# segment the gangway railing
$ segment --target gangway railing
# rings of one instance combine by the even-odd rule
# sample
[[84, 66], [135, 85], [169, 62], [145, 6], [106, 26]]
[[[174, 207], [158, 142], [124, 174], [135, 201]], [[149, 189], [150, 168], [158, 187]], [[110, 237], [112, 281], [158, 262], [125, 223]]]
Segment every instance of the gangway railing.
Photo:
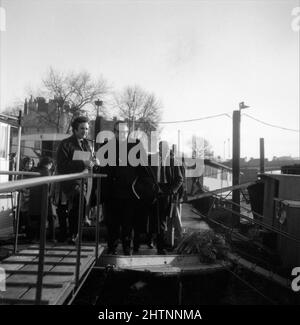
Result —
[[37, 176], [41, 174], [37, 172], [35, 172], [19, 171], [0, 171], [0, 175], [7, 175], [24, 176]]
[[[40, 232], [39, 255], [36, 293], [35, 302], [38, 306], [42, 301], [42, 292], [43, 282], [46, 236], [46, 223], [48, 212], [48, 201], [49, 185], [54, 183], [74, 180], [79, 179], [81, 180], [80, 185], [79, 210], [78, 223], [78, 239], [76, 242], [76, 252], [77, 250], [76, 258], [75, 281], [75, 287], [78, 287], [79, 283], [80, 271], [81, 243], [84, 200], [84, 180], [91, 177], [97, 179], [96, 211], [95, 255], [95, 259], [98, 260], [99, 232], [99, 217], [100, 211], [99, 207], [100, 203], [100, 198], [101, 178], [107, 176], [103, 174], [97, 174], [86, 172], [78, 173], [52, 176], [45, 176], [0, 183], [0, 194], [17, 191], [22, 189], [40, 186], [42, 187], [41, 214]], [[0, 172], [3, 173], [17, 173], [15, 172]], [[20, 174], [24, 175], [24, 172]]]
[[[19, 229], [20, 213], [20, 209], [21, 197], [20, 192], [17, 192], [17, 194], [15, 198], [16, 210], [15, 212], [14, 201], [14, 197], [12, 194], [14, 192], [11, 192], [11, 197], [12, 212], [14, 216], [14, 248], [13, 252], [16, 253], [17, 251], [18, 243]], [[24, 176], [27, 177], [35, 177], [40, 176], [40, 173], [36, 172], [20, 171], [0, 171], [0, 175], [5, 175], [14, 176], [13, 180], [16, 180], [18, 176], [22, 180]]]

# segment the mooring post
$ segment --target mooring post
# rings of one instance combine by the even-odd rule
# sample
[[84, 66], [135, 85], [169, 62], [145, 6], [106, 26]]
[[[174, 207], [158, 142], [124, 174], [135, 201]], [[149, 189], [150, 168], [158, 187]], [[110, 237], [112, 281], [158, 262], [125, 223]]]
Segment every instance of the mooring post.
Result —
[[[232, 186], [239, 185], [240, 181], [240, 119], [241, 113], [240, 115], [240, 110], [234, 110], [233, 113], [233, 139], [232, 150], [233, 148], [232, 155], [232, 175], [233, 177], [232, 182]], [[240, 213], [240, 189], [234, 189], [232, 195], [232, 201], [236, 204], [232, 205], [232, 211]], [[239, 225], [241, 219], [237, 215], [233, 213], [232, 216], [232, 226], [235, 227]]]
[[260, 172], [262, 175], [265, 171], [265, 160], [264, 143], [264, 138], [260, 138]]

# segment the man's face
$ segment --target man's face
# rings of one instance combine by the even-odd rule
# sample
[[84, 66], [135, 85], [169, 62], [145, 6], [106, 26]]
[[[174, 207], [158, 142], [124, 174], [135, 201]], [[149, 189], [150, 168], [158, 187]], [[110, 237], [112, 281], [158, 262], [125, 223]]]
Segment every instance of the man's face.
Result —
[[116, 138], [120, 140], [120, 141], [124, 141], [127, 140], [128, 136], [128, 125], [127, 127], [126, 123], [120, 123], [116, 126], [115, 130], [115, 134]]
[[74, 130], [74, 133], [77, 139], [83, 139], [87, 137], [89, 128], [89, 124], [86, 122], [84, 122], [79, 124], [77, 129]]
[[29, 171], [30, 170], [33, 168], [33, 163], [31, 160], [27, 162], [25, 166], [25, 170]]

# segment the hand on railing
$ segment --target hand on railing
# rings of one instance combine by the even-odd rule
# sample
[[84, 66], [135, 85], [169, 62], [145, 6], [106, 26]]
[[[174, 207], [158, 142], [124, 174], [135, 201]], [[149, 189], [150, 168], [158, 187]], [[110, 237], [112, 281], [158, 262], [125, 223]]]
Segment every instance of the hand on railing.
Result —
[[91, 169], [95, 166], [99, 166], [100, 164], [99, 160], [94, 156], [89, 160], [84, 161], [84, 164], [86, 168], [90, 170]]
[[90, 170], [91, 169], [92, 169], [94, 165], [95, 165], [93, 160], [86, 160], [85, 162], [84, 160], [84, 165], [86, 168]]
[[94, 166], [100, 166], [100, 162], [99, 159], [94, 156], [92, 159], [93, 163], [94, 161]]

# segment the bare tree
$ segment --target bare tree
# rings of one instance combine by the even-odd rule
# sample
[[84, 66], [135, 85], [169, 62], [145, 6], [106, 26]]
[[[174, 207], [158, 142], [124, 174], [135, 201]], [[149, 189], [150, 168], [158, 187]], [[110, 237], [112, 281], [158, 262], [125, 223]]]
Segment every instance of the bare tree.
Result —
[[[75, 116], [77, 116], [83, 113], [91, 117], [95, 117], [96, 113], [96, 109], [94, 103], [98, 98], [103, 98], [108, 91], [108, 86], [106, 80], [102, 77], [97, 78], [95, 81], [87, 71], [77, 73], [73, 72], [67, 73], [63, 73], [55, 70], [51, 67], [45, 78], [43, 79], [41, 92], [45, 97], [52, 98], [56, 106], [55, 112], [51, 111], [49, 114], [39, 113], [39, 118], [41, 121], [48, 122], [51, 126], [56, 126], [58, 131], [61, 126], [61, 120], [63, 116], [67, 121], [67, 125], [66, 129], [69, 130], [71, 120]], [[100, 112], [105, 115], [104, 111]]]
[[159, 122], [161, 118], [161, 108], [162, 106], [160, 102], [153, 93], [149, 93], [138, 86], [132, 87], [126, 87], [123, 92], [115, 96], [116, 104], [120, 116], [126, 120], [127, 120], [131, 129], [132, 130], [138, 127], [145, 132], [149, 134], [153, 130], [157, 129]]
[[214, 157], [214, 153], [212, 149], [212, 147], [210, 143], [207, 139], [203, 138], [200, 137], [194, 134], [190, 143], [190, 144], [192, 148], [192, 155], [195, 157], [201, 157], [207, 159], [211, 159]]

